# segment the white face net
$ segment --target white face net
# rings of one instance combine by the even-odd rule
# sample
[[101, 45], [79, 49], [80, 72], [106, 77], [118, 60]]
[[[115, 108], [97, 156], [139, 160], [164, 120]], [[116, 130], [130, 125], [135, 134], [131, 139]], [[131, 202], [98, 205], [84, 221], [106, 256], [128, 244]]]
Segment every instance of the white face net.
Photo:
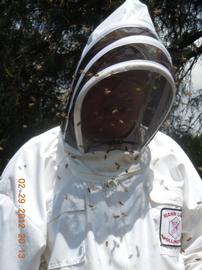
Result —
[[79, 112], [75, 113], [75, 121], [78, 115], [77, 129], [81, 131], [76, 133], [79, 146], [86, 152], [106, 149], [139, 150], [146, 144], [158, 128], [160, 123], [163, 121], [168, 111], [173, 98], [173, 94], [172, 87], [164, 77], [155, 72], [150, 72], [143, 70], [132, 70], [118, 73], [112, 76], [109, 76], [95, 84], [86, 94], [79, 106], [81, 109], [79, 118]]

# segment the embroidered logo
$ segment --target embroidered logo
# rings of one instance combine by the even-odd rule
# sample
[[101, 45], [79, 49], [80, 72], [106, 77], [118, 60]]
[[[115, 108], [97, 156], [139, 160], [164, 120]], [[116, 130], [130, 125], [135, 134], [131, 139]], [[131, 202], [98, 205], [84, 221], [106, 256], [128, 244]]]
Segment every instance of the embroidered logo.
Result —
[[160, 237], [161, 245], [166, 246], [173, 246], [177, 247], [181, 246], [181, 236], [182, 224], [181, 222], [182, 212], [180, 209], [164, 208], [161, 211], [160, 231]]

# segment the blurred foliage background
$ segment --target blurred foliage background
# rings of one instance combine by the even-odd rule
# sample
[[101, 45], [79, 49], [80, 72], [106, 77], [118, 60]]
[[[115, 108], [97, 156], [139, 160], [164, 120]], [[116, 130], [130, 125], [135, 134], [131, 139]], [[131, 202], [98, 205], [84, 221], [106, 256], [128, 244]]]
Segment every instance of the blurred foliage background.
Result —
[[[64, 116], [63, 110], [74, 71], [82, 50], [90, 34], [99, 23], [116, 8], [125, 1], [121, 0], [57, 0], [38, 0], [16, 1], [0, 0], [0, 7], [0, 142], [0, 173], [11, 157], [23, 143], [33, 136], [59, 124]], [[173, 61], [176, 76], [177, 94], [175, 103], [169, 117], [163, 125], [162, 130], [174, 138], [184, 149], [202, 176], [202, 89], [193, 92], [191, 81], [191, 72], [196, 62], [200, 60], [202, 49], [202, 3], [198, 0], [145, 0], [157, 30], [161, 38], [171, 54]]]

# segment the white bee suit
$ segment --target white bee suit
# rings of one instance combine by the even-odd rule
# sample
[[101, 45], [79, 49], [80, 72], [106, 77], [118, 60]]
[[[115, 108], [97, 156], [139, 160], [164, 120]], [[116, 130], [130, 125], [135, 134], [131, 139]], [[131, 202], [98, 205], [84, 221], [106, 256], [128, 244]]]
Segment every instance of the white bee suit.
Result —
[[[140, 156], [128, 152], [114, 151], [106, 154], [102, 151], [98, 154], [81, 154], [70, 147], [63, 142], [61, 131], [58, 127], [32, 139], [23, 146], [11, 160], [3, 173], [0, 183], [1, 242], [0, 249], [0, 269], [25, 270], [38, 270], [41, 256], [45, 257], [48, 265], [42, 269], [76, 269], [83, 270], [108, 269], [112, 270], [127, 269], [149, 270], [154, 269], [164, 270], [201, 269], [202, 243], [202, 184], [199, 177], [190, 161], [178, 145], [169, 137], [159, 132]], [[19, 208], [18, 196], [19, 192], [18, 182], [21, 178], [25, 179], [26, 186], [22, 191], [27, 201], [20, 207], [25, 209], [25, 229], [21, 229], [21, 233], [25, 234], [25, 259], [17, 259], [19, 247], [17, 236], [19, 232], [18, 223], [16, 212]], [[177, 223], [172, 224], [177, 219]], [[171, 225], [167, 225], [168, 220]]]
[[[68, 107], [69, 118], [62, 130], [57, 127], [33, 138], [20, 148], [5, 168], [0, 181], [0, 270], [135, 270], [202, 270], [202, 184], [200, 178], [189, 159], [179, 146], [169, 137], [157, 131], [161, 125], [170, 109], [174, 98], [175, 88], [171, 70], [171, 60], [168, 52], [158, 39], [146, 7], [138, 1], [128, 0], [101, 24], [93, 32], [83, 53], [76, 72], [72, 95]], [[138, 117], [136, 127], [127, 138], [114, 142], [118, 148], [103, 150], [103, 141], [96, 142], [87, 138], [87, 130], [82, 119], [85, 110], [80, 109], [85, 105], [85, 97], [104, 81], [120, 75], [121, 80], [128, 76], [132, 85], [139, 69], [144, 76], [147, 72], [150, 88], [145, 90], [143, 86], [136, 88], [146, 93], [145, 104], [150, 106], [150, 111], [145, 105], [140, 114], [137, 110]], [[129, 50], [126, 59], [118, 59], [126, 55], [122, 52], [115, 57], [113, 49], [122, 47], [132, 43], [132, 55]], [[115, 31], [115, 40], [108, 40], [107, 44], [101, 40]], [[93, 75], [90, 79], [85, 75], [93, 69]], [[114, 56], [109, 59], [107, 52]], [[120, 124], [124, 124], [122, 119], [118, 119]], [[111, 88], [105, 94], [110, 94]], [[107, 54], [107, 61], [103, 60]], [[108, 65], [109, 60], [114, 60]], [[78, 71], [84, 69], [84, 73]], [[100, 58], [104, 63], [100, 63]]]

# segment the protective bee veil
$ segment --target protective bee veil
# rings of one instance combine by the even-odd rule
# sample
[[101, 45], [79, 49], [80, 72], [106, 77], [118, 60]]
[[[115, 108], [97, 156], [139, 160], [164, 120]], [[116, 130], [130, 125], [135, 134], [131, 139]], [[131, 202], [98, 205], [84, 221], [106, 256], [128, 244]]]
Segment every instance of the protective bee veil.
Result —
[[65, 124], [64, 131], [64, 138], [66, 142], [81, 152], [86, 152], [110, 149], [125, 150], [140, 150], [151, 140], [158, 130], [169, 112], [172, 105], [175, 93], [175, 86], [172, 74], [172, 63], [170, 55], [159, 39], [153, 25], [146, 6], [137, 0], [127, 0], [104, 21], [97, 27], [91, 35], [83, 52], [77, 67], [72, 85], [72, 94], [67, 105], [68, 119]]

